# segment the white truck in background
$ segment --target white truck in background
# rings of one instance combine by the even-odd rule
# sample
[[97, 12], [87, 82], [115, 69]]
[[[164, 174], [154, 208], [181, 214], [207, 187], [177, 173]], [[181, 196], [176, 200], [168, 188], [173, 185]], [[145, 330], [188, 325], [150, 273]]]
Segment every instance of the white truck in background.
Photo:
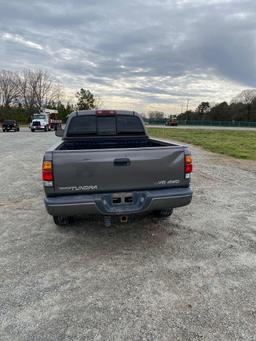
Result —
[[58, 119], [57, 118], [58, 111], [53, 109], [42, 109], [40, 112], [33, 115], [32, 121], [30, 125], [31, 132], [35, 132], [37, 130], [49, 131], [50, 130], [57, 130], [57, 128], [62, 126], [61, 125], [62, 121]]

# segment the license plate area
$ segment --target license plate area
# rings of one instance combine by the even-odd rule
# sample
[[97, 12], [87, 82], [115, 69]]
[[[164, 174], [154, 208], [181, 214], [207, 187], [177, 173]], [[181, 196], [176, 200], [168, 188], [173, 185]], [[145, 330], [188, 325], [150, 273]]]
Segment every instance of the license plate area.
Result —
[[113, 193], [112, 196], [112, 205], [126, 205], [133, 204], [134, 202], [133, 193]]

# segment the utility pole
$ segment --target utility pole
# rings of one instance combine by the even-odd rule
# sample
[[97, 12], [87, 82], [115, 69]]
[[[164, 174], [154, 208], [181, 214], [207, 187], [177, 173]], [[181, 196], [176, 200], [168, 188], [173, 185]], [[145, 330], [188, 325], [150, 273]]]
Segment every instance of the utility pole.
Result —
[[189, 103], [190, 99], [187, 99], [187, 103], [186, 116], [186, 124], [188, 121], [188, 113]]
[[190, 99], [187, 99], [187, 109], [186, 110], [188, 111]]

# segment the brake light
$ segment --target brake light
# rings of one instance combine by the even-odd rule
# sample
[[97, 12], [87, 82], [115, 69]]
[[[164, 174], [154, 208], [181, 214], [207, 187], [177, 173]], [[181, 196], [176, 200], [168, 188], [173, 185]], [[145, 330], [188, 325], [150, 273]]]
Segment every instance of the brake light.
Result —
[[99, 116], [114, 116], [116, 115], [116, 111], [114, 110], [96, 110], [96, 115]]
[[52, 161], [45, 161], [43, 162], [42, 171], [42, 177], [43, 181], [53, 181], [53, 166]]
[[192, 156], [190, 155], [185, 155], [185, 174], [189, 174], [192, 173], [193, 168], [192, 163]]

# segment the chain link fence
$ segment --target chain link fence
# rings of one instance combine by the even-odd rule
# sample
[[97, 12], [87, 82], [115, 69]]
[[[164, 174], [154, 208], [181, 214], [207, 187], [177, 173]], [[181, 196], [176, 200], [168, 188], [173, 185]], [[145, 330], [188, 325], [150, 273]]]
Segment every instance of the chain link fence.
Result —
[[[256, 121], [234, 121], [236, 120], [228, 121], [223, 121], [203, 120], [178, 120], [178, 125], [201, 126], [207, 126], [228, 127], [245, 127], [256, 128]], [[169, 119], [158, 119], [160, 120], [154, 119], [148, 119], [144, 121], [147, 122], [145, 123], [152, 125], [166, 125]]]

